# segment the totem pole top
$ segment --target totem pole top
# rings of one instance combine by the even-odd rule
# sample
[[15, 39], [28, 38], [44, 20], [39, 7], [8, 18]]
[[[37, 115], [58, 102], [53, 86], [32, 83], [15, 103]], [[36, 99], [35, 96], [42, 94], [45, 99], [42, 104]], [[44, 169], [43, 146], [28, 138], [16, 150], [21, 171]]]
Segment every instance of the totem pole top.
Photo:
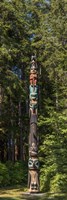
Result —
[[34, 55], [31, 56], [31, 62], [32, 60], [36, 61], [36, 56]]

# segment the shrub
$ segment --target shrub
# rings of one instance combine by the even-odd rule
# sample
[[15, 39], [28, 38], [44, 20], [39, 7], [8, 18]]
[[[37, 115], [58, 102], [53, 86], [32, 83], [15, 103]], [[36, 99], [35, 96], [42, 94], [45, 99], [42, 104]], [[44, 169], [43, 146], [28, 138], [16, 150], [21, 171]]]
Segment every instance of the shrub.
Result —
[[18, 184], [22, 184], [23, 186], [27, 184], [27, 164], [24, 162], [19, 162], [13, 163], [8, 161], [8, 163], [7, 161], [4, 165], [4, 163], [0, 163], [0, 187], [8, 186], [12, 186], [13, 184], [13, 186]]
[[50, 183], [50, 192], [67, 192], [67, 178], [66, 174], [57, 173], [52, 179]]
[[10, 178], [7, 166], [4, 164], [0, 163], [0, 187], [9, 185], [10, 183]]
[[17, 162], [13, 163], [11, 162], [7, 162], [7, 164], [6, 164], [8, 168], [10, 179], [10, 181], [11, 185], [22, 184], [22, 185], [26, 184], [27, 180], [27, 166], [25, 162]]

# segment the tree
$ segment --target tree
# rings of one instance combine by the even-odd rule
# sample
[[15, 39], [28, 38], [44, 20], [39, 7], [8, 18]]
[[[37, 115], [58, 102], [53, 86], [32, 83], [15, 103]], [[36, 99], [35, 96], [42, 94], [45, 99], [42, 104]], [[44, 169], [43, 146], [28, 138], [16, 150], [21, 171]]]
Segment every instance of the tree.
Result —
[[[0, 55], [0, 66], [1, 64], [0, 70], [1, 86], [1, 90], [3, 90], [3, 99], [1, 103], [2, 108], [1, 115], [1, 129], [2, 133], [4, 133], [7, 135], [3, 138], [3, 142], [4, 141], [6, 137], [6, 143], [9, 135], [9, 141], [10, 139], [11, 141], [12, 134], [14, 138], [15, 140], [15, 135], [20, 135], [19, 118], [18, 106], [21, 98], [22, 112], [23, 114], [26, 110], [26, 95], [27, 95], [25, 90], [26, 84], [25, 77], [26, 71], [26, 67], [28, 63], [28, 58], [29, 50], [27, 53], [27, 48], [29, 48], [29, 40], [27, 30], [28, 29], [26, 19], [26, 14], [25, 9], [26, 11], [25, 2], [20, 1], [20, 4], [19, 1], [13, 1], [1, 1], [0, 7], [1, 13], [1, 19], [0, 23], [1, 27], [0, 42], [1, 40]], [[16, 67], [18, 70], [17, 74], [19, 77], [19, 70], [21, 70], [22, 75], [21, 79], [23, 80], [19, 80], [15, 74], [14, 76], [15, 70]], [[24, 131], [26, 135], [26, 129], [24, 126]], [[27, 116], [25, 116], [25, 121], [27, 121]], [[21, 114], [22, 115], [21, 119], [23, 122], [23, 115]], [[8, 142], [12, 145], [12, 142], [10, 141]], [[7, 125], [7, 120], [8, 118], [8, 123]], [[7, 119], [6, 120], [6, 116], [7, 114]], [[11, 115], [10, 117], [10, 113], [11, 111]], [[23, 136], [24, 138], [27, 136]], [[15, 148], [10, 147], [13, 149]], [[13, 70], [14, 68], [14, 72]]]
[[[51, 191], [66, 191], [67, 184], [66, 179], [66, 164], [67, 160], [65, 155], [66, 155], [67, 150], [66, 149], [66, 140], [67, 142], [66, 131], [67, 131], [66, 126], [67, 111], [66, 106], [66, 89], [67, 91], [66, 82], [66, 9], [65, 4], [66, 6], [66, 1], [51, 1], [50, 4], [50, 10], [46, 15], [46, 23], [43, 28], [43, 36], [42, 40], [45, 44], [45, 49], [43, 52], [43, 76], [42, 80], [44, 80], [46, 86], [43, 89], [44, 94], [42, 94], [42, 99], [43, 115], [40, 115], [39, 128], [40, 126], [42, 141], [41, 139], [42, 144], [40, 152], [40, 154], [42, 150], [41, 158], [41, 162], [43, 163], [42, 173], [43, 182], [43, 189], [46, 191], [50, 190]], [[44, 76], [44, 72], [46, 73]], [[42, 131], [43, 129], [43, 133], [42, 135]]]

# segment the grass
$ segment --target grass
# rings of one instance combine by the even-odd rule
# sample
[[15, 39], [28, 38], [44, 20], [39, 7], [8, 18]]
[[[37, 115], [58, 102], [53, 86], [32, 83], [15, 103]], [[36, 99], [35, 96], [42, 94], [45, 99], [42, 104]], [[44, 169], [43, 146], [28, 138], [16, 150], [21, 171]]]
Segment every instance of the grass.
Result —
[[41, 192], [39, 196], [39, 194], [37, 195], [35, 195], [31, 194], [31, 195], [27, 193], [27, 188], [17, 187], [19, 188], [12, 188], [0, 189], [0, 200], [67, 200], [67, 194], [61, 193], [63, 194], [56, 193], [58, 194], [53, 194], [49, 193], [41, 194]]
[[21, 199], [22, 195], [22, 194], [27, 190], [21, 187], [18, 188], [12, 188], [0, 189], [0, 200], [17, 200]]

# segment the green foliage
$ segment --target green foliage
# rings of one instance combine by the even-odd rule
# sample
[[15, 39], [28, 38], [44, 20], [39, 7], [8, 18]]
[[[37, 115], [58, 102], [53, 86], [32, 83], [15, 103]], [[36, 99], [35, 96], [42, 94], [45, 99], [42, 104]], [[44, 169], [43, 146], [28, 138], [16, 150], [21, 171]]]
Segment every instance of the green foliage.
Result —
[[26, 168], [27, 163], [23, 162], [22, 164], [22, 162], [18, 162], [14, 163], [7, 161], [9, 162], [7, 162], [4, 164], [0, 163], [0, 187], [9, 186], [14, 185], [18, 185], [16, 184], [20, 185], [24, 185], [23, 186], [27, 184], [27, 166]]
[[26, 18], [26, 14], [25, 3], [21, 1], [14, 1], [8, 2], [10, 1], [4, 1], [3, 3], [2, 1], [0, 5], [1, 17], [0, 23], [1, 29], [0, 39], [1, 43], [0, 52], [0, 56], [1, 66], [5, 67], [6, 69], [6, 65], [9, 66], [19, 64], [17, 65], [21, 65], [21, 63], [25, 62], [25, 58], [27, 61], [27, 57], [26, 48], [28, 47], [29, 43], [27, 31], [25, 27], [27, 27]]
[[67, 188], [67, 175], [65, 174], [57, 173], [56, 176], [54, 176], [50, 183], [50, 191], [52, 192], [56, 192], [54, 193], [59, 192], [66, 192]]
[[2, 187], [6, 186], [10, 184], [10, 178], [7, 166], [4, 164], [0, 163], [0, 187]]
[[14, 185], [18, 184], [22, 184], [23, 185], [27, 183], [27, 171], [26, 164], [28, 163], [21, 162], [17, 162], [14, 164], [7, 162], [8, 171], [9, 171], [10, 180], [10, 184], [13, 185], [14, 183]]

